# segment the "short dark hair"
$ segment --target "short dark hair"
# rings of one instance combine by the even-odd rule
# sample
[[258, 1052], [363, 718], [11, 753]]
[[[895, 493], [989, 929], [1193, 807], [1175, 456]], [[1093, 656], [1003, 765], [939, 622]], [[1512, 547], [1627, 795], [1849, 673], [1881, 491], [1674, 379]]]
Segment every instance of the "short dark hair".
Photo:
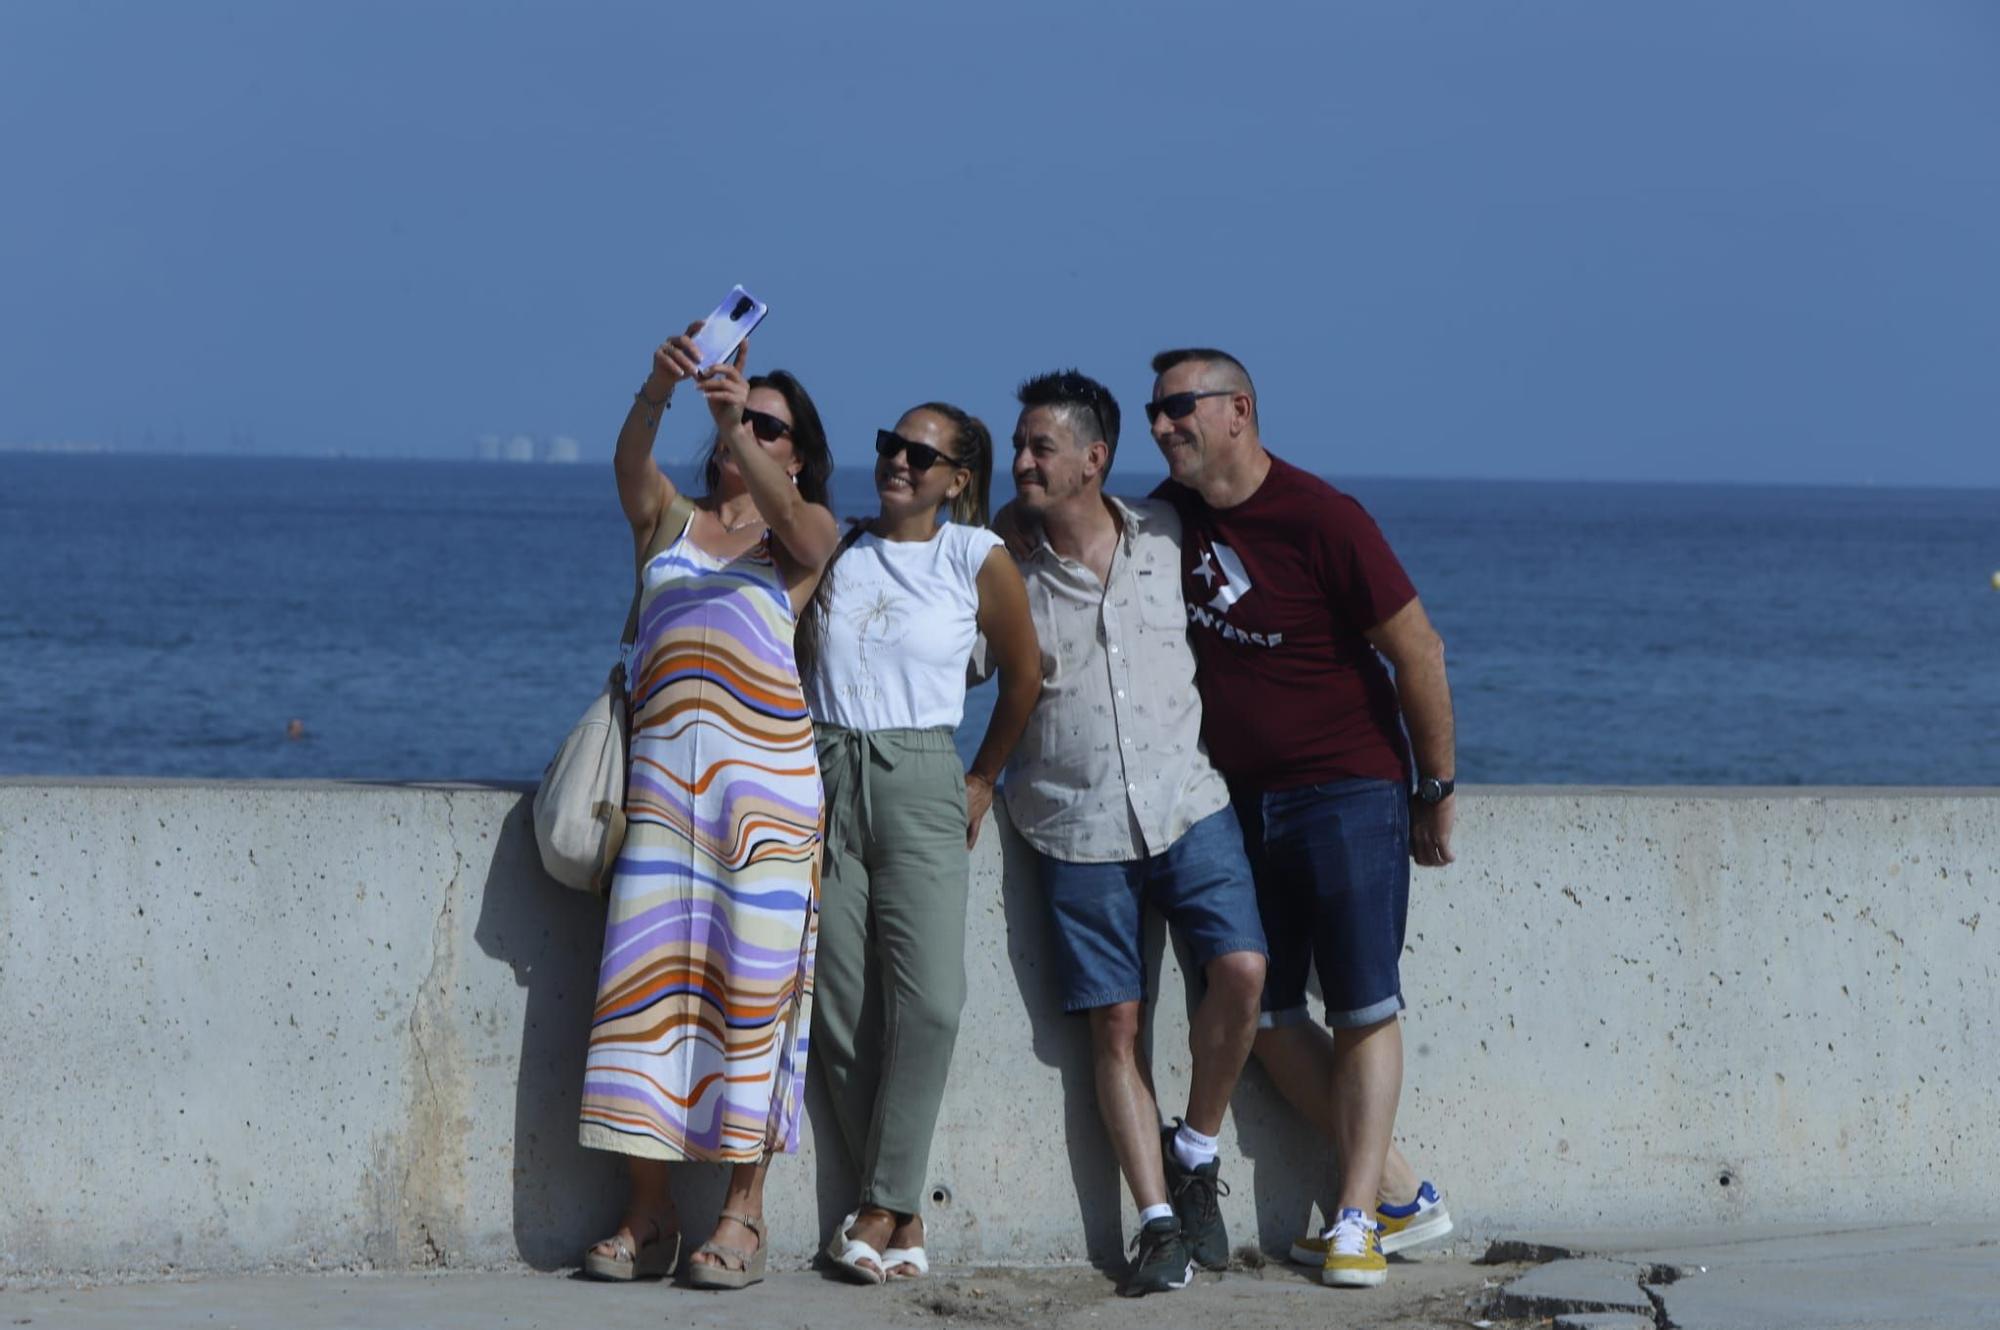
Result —
[[[748, 378], [748, 389], [769, 388], [782, 396], [792, 417], [791, 437], [794, 456], [802, 465], [797, 480], [799, 493], [812, 503], [830, 507], [830, 479], [833, 469], [833, 462], [825, 430], [812, 399], [796, 377], [782, 368]], [[712, 494], [719, 482], [719, 439], [712, 440], [702, 462], [705, 493]]]
[[1152, 358], [1151, 367], [1156, 377], [1180, 364], [1191, 361], [1207, 364], [1224, 364], [1242, 379], [1243, 390], [1255, 397], [1255, 390], [1248, 369], [1233, 355], [1216, 348], [1179, 348], [1161, 351]]
[[1048, 406], [1063, 409], [1080, 438], [1087, 442], [1101, 440], [1107, 444], [1111, 457], [1115, 458], [1121, 421], [1120, 410], [1114, 396], [1104, 385], [1075, 369], [1048, 372], [1025, 380], [1017, 389], [1017, 400], [1024, 409]]

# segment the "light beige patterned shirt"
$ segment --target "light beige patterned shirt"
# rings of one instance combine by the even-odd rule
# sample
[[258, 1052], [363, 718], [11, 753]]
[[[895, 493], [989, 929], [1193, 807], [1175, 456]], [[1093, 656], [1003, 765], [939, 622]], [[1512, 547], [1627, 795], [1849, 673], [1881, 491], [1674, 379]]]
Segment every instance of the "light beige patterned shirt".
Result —
[[1228, 804], [1227, 786], [1208, 760], [1200, 735], [1202, 715], [1180, 584], [1181, 521], [1168, 502], [1146, 499], [1127, 502], [1105, 496], [1123, 527], [1105, 586], [1085, 565], [1063, 558], [1043, 542], [1021, 565], [1040, 645], [1043, 691], [1007, 769], [1002, 795], [1015, 828], [1037, 850], [1068, 862], [1115, 862], [1162, 853], [1198, 821]]

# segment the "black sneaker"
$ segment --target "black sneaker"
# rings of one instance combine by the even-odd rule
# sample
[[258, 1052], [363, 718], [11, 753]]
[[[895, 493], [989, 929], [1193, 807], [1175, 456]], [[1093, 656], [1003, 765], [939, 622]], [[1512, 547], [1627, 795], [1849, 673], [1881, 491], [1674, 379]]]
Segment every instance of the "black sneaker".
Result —
[[1219, 1179], [1219, 1158], [1191, 1171], [1182, 1167], [1173, 1149], [1173, 1140], [1179, 1125], [1178, 1121], [1161, 1129], [1164, 1169], [1171, 1202], [1190, 1253], [1197, 1263], [1210, 1270], [1226, 1270], [1231, 1256], [1225, 1222], [1220, 1211], [1219, 1198], [1229, 1194], [1229, 1188]]
[[1150, 1293], [1183, 1289], [1192, 1281], [1193, 1263], [1177, 1221], [1162, 1217], [1145, 1224], [1134, 1238], [1135, 1256], [1118, 1291], [1124, 1297], [1138, 1297]]

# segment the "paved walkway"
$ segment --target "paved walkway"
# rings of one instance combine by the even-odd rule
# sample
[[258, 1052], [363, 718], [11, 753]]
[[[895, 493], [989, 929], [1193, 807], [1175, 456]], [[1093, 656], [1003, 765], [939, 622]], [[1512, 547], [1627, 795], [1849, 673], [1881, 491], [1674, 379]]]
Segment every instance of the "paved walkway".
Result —
[[1609, 1330], [1623, 1313], [1627, 1325], [1693, 1330], [1826, 1330], [1838, 1327], [2000, 1327], [2000, 1221], [1900, 1225], [1841, 1225], [1528, 1234], [1495, 1247], [1495, 1253], [1544, 1261], [1508, 1285], [1495, 1309], [1501, 1314], [1543, 1320], [1557, 1315], [1556, 1330], [1568, 1330], [1560, 1313], [1595, 1313], [1604, 1319], [1577, 1325]]
[[1401, 1330], [1462, 1330], [1471, 1319], [1467, 1295], [1485, 1296], [1497, 1272], [1460, 1259], [1398, 1262], [1388, 1285], [1372, 1291], [1321, 1288], [1310, 1273], [1281, 1266], [1200, 1276], [1188, 1290], [1135, 1300], [1116, 1298], [1110, 1277], [1087, 1268], [938, 1271], [926, 1282], [863, 1289], [810, 1272], [783, 1272], [746, 1291], [718, 1294], [659, 1284], [603, 1285], [560, 1275], [502, 1272], [371, 1275], [282, 1275], [0, 1293], [0, 1330], [29, 1325], [34, 1330], [285, 1330], [607, 1330], [707, 1327], [730, 1330], [862, 1330], [874, 1327], [1033, 1327], [1037, 1330], [1151, 1330], [1187, 1326], [1288, 1330], [1332, 1324], [1394, 1326]]
[[1395, 1261], [1385, 1288], [1350, 1291], [1322, 1289], [1310, 1273], [1274, 1264], [1203, 1276], [1187, 1291], [1132, 1301], [1115, 1298], [1108, 1276], [1086, 1268], [942, 1271], [927, 1281], [872, 1289], [840, 1284], [813, 1272], [783, 1272], [748, 1292], [718, 1295], [658, 1284], [612, 1286], [527, 1271], [252, 1276], [88, 1287], [16, 1287], [0, 1292], [0, 1330], [23, 1325], [45, 1330], [401, 1330], [690, 1328], [851, 1330], [879, 1326], [1032, 1327], [1036, 1330], [1151, 1330], [1185, 1326], [1274, 1330], [1343, 1326], [1427, 1330], [1485, 1325], [1568, 1330], [1824, 1330], [1839, 1327], [2000, 1327], [2000, 1221], [1882, 1227], [1842, 1226], [1526, 1234], [1495, 1244], [1484, 1264], [1462, 1251]]

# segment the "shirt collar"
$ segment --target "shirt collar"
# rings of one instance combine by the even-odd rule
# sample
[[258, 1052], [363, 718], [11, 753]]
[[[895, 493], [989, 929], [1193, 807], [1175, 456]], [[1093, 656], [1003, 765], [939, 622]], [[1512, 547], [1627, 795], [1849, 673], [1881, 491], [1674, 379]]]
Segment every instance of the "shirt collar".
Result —
[[[1120, 529], [1120, 547], [1122, 552], [1129, 553], [1138, 528], [1150, 524], [1152, 515], [1134, 508], [1118, 496], [1106, 493], [1102, 497], [1118, 518]], [[1039, 559], [1046, 555], [1048, 559], [1060, 561], [1060, 557], [1048, 543], [1045, 533], [1037, 528], [1034, 547], [1030, 554], [1030, 559]]]

